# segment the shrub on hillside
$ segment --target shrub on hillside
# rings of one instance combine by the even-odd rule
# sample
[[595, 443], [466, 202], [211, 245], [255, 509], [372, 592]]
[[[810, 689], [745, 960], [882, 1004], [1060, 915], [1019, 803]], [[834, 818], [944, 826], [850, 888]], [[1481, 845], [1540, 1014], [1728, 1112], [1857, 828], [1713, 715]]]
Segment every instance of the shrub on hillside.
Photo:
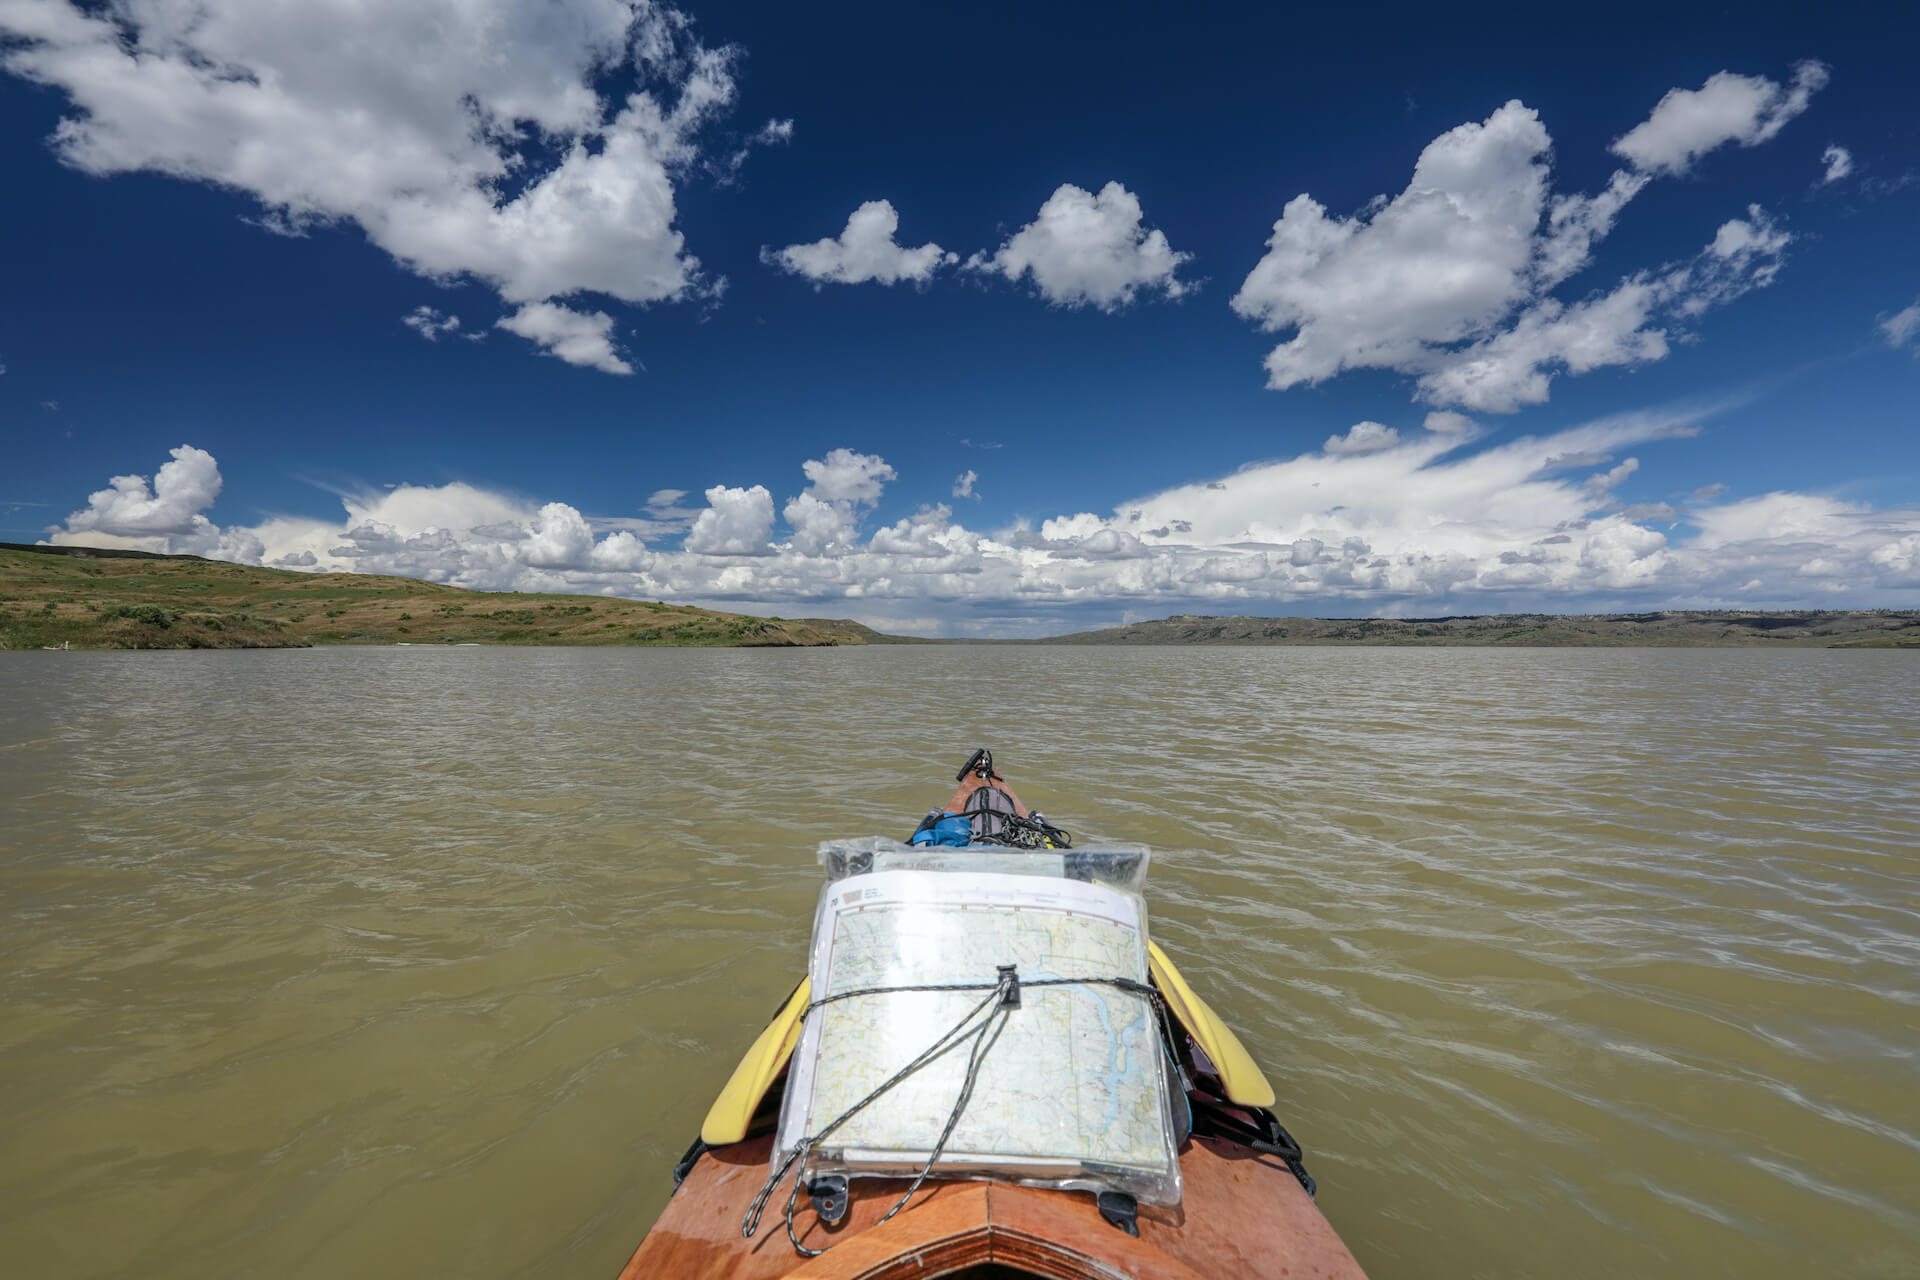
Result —
[[107, 610], [104, 616], [108, 618], [123, 618], [164, 629], [171, 627], [173, 619], [166, 609], [156, 605], [126, 605], [122, 604]]

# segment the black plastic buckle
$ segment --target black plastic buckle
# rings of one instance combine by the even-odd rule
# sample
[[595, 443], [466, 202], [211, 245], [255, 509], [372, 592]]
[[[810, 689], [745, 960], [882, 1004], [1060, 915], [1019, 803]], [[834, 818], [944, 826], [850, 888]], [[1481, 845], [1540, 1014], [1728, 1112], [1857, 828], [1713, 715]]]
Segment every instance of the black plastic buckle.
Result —
[[810, 1179], [807, 1190], [810, 1201], [816, 1215], [822, 1223], [829, 1226], [836, 1225], [846, 1217], [850, 1203], [848, 1180], [844, 1175], [821, 1175]]
[[1017, 1008], [1021, 1006], [1021, 997], [1017, 965], [999, 965], [997, 969], [1000, 984], [1005, 988], [1001, 1004], [1005, 1008]]
[[1139, 1237], [1137, 1222], [1137, 1200], [1133, 1195], [1115, 1191], [1104, 1191], [1097, 1194], [1096, 1204], [1101, 1215], [1108, 1223], [1134, 1237]]

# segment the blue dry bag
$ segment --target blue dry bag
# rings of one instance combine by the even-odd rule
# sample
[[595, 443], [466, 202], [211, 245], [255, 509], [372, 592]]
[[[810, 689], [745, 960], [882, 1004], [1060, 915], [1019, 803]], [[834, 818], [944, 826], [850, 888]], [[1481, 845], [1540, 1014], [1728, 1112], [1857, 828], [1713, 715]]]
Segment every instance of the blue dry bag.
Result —
[[965, 814], [941, 814], [914, 832], [910, 842], [917, 846], [965, 847], [970, 844], [972, 833], [971, 818]]

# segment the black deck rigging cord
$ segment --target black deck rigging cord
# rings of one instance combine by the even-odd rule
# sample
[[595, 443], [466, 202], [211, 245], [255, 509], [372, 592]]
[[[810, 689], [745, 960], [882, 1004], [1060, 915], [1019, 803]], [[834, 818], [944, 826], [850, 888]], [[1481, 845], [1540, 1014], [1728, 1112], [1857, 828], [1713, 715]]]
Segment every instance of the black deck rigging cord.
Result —
[[974, 845], [996, 845], [1023, 849], [1070, 848], [1073, 842], [1070, 833], [1049, 823], [1037, 813], [1028, 816], [1009, 813], [995, 815], [1001, 819], [1001, 829], [998, 833], [975, 836], [970, 842]]

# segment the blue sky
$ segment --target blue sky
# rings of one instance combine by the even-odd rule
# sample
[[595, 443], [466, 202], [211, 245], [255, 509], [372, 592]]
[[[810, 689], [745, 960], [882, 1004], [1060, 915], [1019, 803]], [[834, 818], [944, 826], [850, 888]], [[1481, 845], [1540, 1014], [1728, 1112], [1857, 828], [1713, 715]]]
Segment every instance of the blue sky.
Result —
[[0, 1], [0, 149], [12, 198], [1, 203], [0, 538], [130, 545], [297, 567], [405, 573], [479, 587], [605, 592], [951, 634], [1029, 635], [1180, 612], [1346, 615], [1655, 608], [1911, 606], [1920, 602], [1920, 99], [1908, 63], [1920, 26], [1912, 5], [1609, 8], [1603, 20], [1515, 8], [1467, 26], [1443, 10], [1017, 5], [968, 9], [717, 4], [668, 9], [607, 0], [445, 0], [372, 8], [339, 0], [130, 0], [110, 6]]

